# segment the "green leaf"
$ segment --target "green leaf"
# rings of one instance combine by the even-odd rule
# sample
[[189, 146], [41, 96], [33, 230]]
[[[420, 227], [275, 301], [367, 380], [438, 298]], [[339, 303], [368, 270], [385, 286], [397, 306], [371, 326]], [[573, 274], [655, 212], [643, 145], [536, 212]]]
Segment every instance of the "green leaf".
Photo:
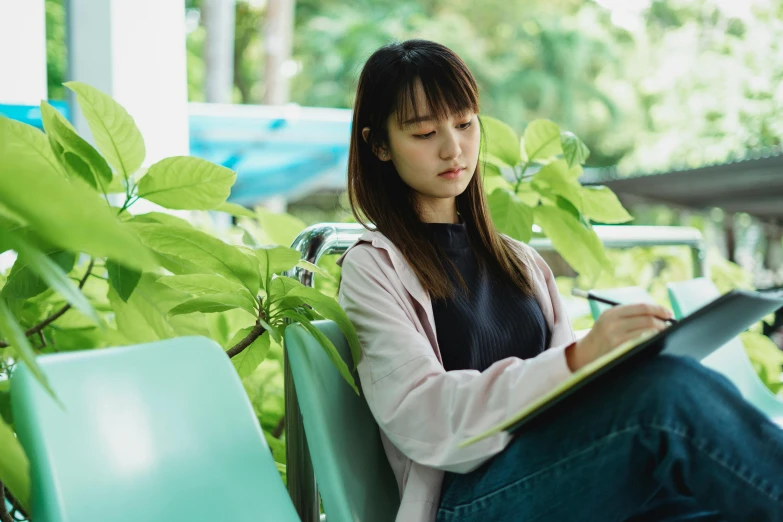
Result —
[[560, 129], [554, 122], [543, 119], [538, 119], [529, 123], [524, 132], [524, 147], [529, 161], [539, 161], [548, 159], [563, 152], [560, 140]]
[[[241, 378], [247, 377], [255, 371], [267, 355], [270, 347], [270, 334], [266, 331], [255, 340], [241, 352], [231, 358], [232, 363], [236, 369]], [[245, 338], [252, 331], [253, 327], [249, 327], [240, 330], [234, 335], [227, 345], [227, 349], [235, 345]]]
[[104, 325], [88, 300], [58, 264], [34, 246], [16, 235], [5, 231], [0, 230], [0, 240], [12, 246], [28, 267], [50, 287], [64, 298], [76, 309], [100, 325]]
[[602, 270], [610, 268], [611, 264], [607, 257], [602, 243], [593, 230], [585, 228], [582, 224], [566, 211], [555, 207], [542, 205], [534, 209], [535, 223], [539, 225], [550, 239], [554, 247], [576, 271], [594, 280], [599, 276]]
[[149, 213], [135, 215], [129, 219], [129, 222], [134, 223], [154, 223], [166, 225], [174, 227], [181, 227], [189, 229], [193, 229], [192, 224], [185, 219], [169, 214], [161, 212], [147, 212]]
[[495, 164], [488, 162], [482, 165], [482, 173], [484, 177], [501, 177], [502, 175], [501, 169]]
[[255, 208], [256, 218], [261, 231], [255, 231], [256, 238], [261, 245], [280, 245], [287, 246], [292, 244], [295, 239], [307, 226], [303, 221], [289, 214], [283, 213], [274, 213], [262, 207]]
[[96, 145], [111, 166], [117, 171], [127, 178], [141, 167], [146, 154], [143, 138], [133, 119], [124, 108], [108, 95], [89, 85], [79, 82], [67, 82], [63, 84], [76, 93], [78, 103], [93, 135]]
[[315, 274], [317, 274], [327, 278], [328, 279], [336, 282], [336, 280], [329, 272], [318, 266], [305, 260], [300, 260], [295, 266], [303, 269]]
[[106, 260], [106, 265], [109, 281], [111, 285], [123, 301], [127, 302], [137, 285], [141, 277], [141, 272], [127, 268], [110, 260]]
[[560, 137], [564, 157], [569, 167], [584, 164], [590, 154], [590, 150], [576, 135], [569, 131], [563, 131]]
[[304, 287], [304, 285], [295, 279], [285, 276], [276, 275], [272, 280], [271, 287], [270, 298], [275, 299], [289, 294], [290, 291], [296, 288]]
[[583, 202], [582, 211], [584, 215], [596, 222], [611, 224], [625, 223], [633, 220], [633, 217], [628, 213], [612, 190], [605, 186], [595, 187], [582, 187], [581, 194]]
[[[28, 299], [37, 296], [49, 288], [48, 284], [28, 266], [23, 257], [17, 257], [15, 262], [0, 293], [6, 297], [16, 299]], [[58, 249], [46, 253], [55, 264], [61, 268], [64, 273], [68, 273], [73, 269], [76, 259], [76, 254]]]
[[513, 187], [504, 177], [497, 175], [499, 176], [488, 176], [484, 177], [483, 182], [484, 193], [488, 195], [492, 194], [495, 190], [500, 189], [508, 190], [513, 192]]
[[511, 190], [497, 189], [488, 197], [488, 204], [493, 222], [499, 231], [523, 242], [528, 242], [532, 236], [533, 214], [532, 208], [527, 205], [518, 198]]
[[322, 316], [326, 319], [334, 321], [345, 336], [349, 344], [353, 358], [354, 366], [357, 365], [361, 355], [361, 350], [357, 334], [354, 327], [336, 300], [323, 294], [315, 288], [300, 286], [288, 292], [283, 302], [287, 302], [289, 298], [300, 298]]
[[[156, 282], [157, 275], [145, 271], [127, 303], [121, 300], [114, 289], [109, 287], [108, 296], [115, 318], [118, 331], [127, 338], [128, 344], [148, 342], [182, 336], [193, 335], [210, 336], [210, 316], [195, 314], [170, 316], [169, 311], [175, 306], [188, 299], [188, 295]], [[244, 316], [245, 312], [237, 312]]]
[[483, 116], [480, 118], [486, 145], [487, 156], [484, 161], [493, 162], [495, 157], [505, 164], [512, 167], [518, 165], [521, 160], [521, 153], [520, 140], [512, 128], [505, 123], [489, 116]]
[[540, 169], [535, 175], [533, 179], [533, 188], [537, 187], [537, 184], [542, 182], [546, 184], [553, 193], [566, 199], [580, 212], [582, 208], [582, 187], [580, 183], [573, 178], [566, 162], [562, 159], [551, 162]]
[[249, 290], [252, 295], [256, 295], [259, 289], [258, 264], [256, 258], [247, 255], [237, 247], [226, 243], [210, 235], [192, 228], [175, 227], [150, 223], [137, 223], [133, 225], [143, 243], [152, 250], [167, 255], [177, 256], [204, 268], [240, 282]]
[[11, 213], [23, 220], [38, 234], [52, 244], [74, 252], [85, 252], [94, 257], [109, 257], [122, 260], [123, 264], [142, 269], [154, 266], [152, 257], [127, 228], [118, 219], [103, 199], [83, 183], [73, 183], [64, 177], [44, 134], [30, 126], [0, 116], [0, 200]]
[[280, 274], [293, 268], [301, 260], [301, 254], [297, 251], [288, 247], [278, 246], [264, 246], [254, 251], [260, 263], [259, 271], [265, 283], [270, 280], [273, 274]]
[[189, 294], [198, 295], [222, 293], [237, 293], [244, 292], [251, 298], [253, 297], [242, 284], [232, 279], [228, 279], [222, 276], [214, 274], [193, 274], [189, 275], [182, 275], [166, 276], [160, 277], [157, 281], [172, 288]]
[[149, 167], [147, 174], [142, 178], [138, 186], [139, 196], [167, 208], [189, 210], [212, 210], [225, 203], [237, 174], [232, 170], [199, 158], [186, 156], [176, 156], [163, 159]]
[[[9, 425], [13, 425], [13, 416], [10, 393], [10, 382], [9, 378], [4, 380], [0, 381], [0, 419]], [[0, 478], [0, 482], [2, 482], [2, 478]]]
[[531, 182], [524, 181], [518, 185], [516, 192], [517, 197], [525, 204], [532, 208], [536, 206], [540, 203], [541, 197], [539, 193], [534, 189]]
[[41, 108], [42, 118], [47, 137], [56, 155], [58, 150], [63, 150], [58, 158], [65, 169], [71, 175], [78, 176], [95, 188], [102, 187], [108, 187], [112, 180], [113, 174], [110, 167], [106, 161], [95, 148], [82, 138], [58, 110], [45, 101], [41, 101]]
[[207, 313], [215, 313], [238, 308], [246, 311], [255, 318], [257, 314], [254, 308], [254, 301], [245, 294], [237, 293], [220, 293], [218, 294], [210, 294], [204, 295], [190, 299], [174, 307], [169, 312], [171, 316], [196, 312]]
[[255, 219], [257, 214], [243, 206], [234, 203], [226, 202], [218, 206], [215, 210], [224, 212], [236, 217], [245, 217]]
[[29, 460], [10, 426], [0, 419], [0, 481], [22, 505], [29, 513], [30, 497]]
[[330, 339], [317, 328], [311, 324], [308, 319], [292, 310], [287, 310], [282, 313], [287, 317], [300, 324], [316, 339], [326, 352], [328, 356], [346, 382], [350, 385], [357, 395], [360, 395], [358, 388], [351, 372]]
[[15, 348], [21, 361], [25, 363], [32, 374], [38, 381], [55, 400], [58, 400], [48, 381], [46, 376], [35, 359], [35, 354], [23, 330], [11, 313], [4, 298], [0, 300], [0, 332], [9, 345]]

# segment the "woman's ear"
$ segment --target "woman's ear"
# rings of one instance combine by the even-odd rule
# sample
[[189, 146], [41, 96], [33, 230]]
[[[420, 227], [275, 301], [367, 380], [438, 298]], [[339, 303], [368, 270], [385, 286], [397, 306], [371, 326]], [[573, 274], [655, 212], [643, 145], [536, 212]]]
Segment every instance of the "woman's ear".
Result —
[[[391, 159], [387, 149], [383, 147], [379, 148], [372, 145], [373, 153], [382, 161], [388, 161]], [[370, 131], [370, 127], [363, 127], [361, 134], [363, 139], [367, 144]]]

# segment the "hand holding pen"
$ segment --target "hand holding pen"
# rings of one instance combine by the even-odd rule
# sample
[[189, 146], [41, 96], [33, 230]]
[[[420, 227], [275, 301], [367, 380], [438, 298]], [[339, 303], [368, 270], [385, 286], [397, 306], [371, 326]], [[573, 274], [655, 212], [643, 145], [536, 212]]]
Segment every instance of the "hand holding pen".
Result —
[[573, 372], [580, 368], [629, 341], [637, 338], [647, 332], [658, 332], [668, 327], [668, 323], [674, 322], [671, 311], [658, 305], [645, 303], [633, 304], [622, 304], [581, 291], [576, 292], [583, 292], [577, 296], [584, 297], [586, 293], [590, 299], [610, 304], [612, 307], [601, 314], [588, 334], [579, 341], [566, 349], [566, 359], [569, 367]]

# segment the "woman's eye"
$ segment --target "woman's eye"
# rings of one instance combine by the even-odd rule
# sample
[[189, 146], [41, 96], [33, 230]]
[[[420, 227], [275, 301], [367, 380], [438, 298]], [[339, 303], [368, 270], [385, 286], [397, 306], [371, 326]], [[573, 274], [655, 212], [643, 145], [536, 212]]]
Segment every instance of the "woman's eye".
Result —
[[461, 129], [466, 129], [470, 127], [472, 123], [472, 121], [468, 121], [468, 122], [463, 123], [458, 126]]
[[435, 132], [433, 131], [425, 134], [422, 134], [414, 135], [415, 138], [422, 139], [426, 139], [432, 136]]

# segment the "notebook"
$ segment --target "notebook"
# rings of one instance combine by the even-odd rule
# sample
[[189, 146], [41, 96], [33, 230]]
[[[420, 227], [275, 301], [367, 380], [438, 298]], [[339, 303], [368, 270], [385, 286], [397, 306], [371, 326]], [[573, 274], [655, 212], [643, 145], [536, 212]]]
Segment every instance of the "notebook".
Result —
[[542, 414], [567, 399], [570, 395], [591, 384], [599, 385], [602, 376], [637, 363], [643, 358], [655, 356], [661, 353], [690, 357], [701, 360], [766, 316], [783, 306], [783, 294], [779, 292], [768, 293], [734, 290], [719, 297], [673, 325], [655, 334], [648, 334], [626, 343], [575, 372], [571, 377], [524, 408], [512, 417], [481, 434], [461, 442], [458, 447], [467, 446], [501, 431], [515, 432]]

